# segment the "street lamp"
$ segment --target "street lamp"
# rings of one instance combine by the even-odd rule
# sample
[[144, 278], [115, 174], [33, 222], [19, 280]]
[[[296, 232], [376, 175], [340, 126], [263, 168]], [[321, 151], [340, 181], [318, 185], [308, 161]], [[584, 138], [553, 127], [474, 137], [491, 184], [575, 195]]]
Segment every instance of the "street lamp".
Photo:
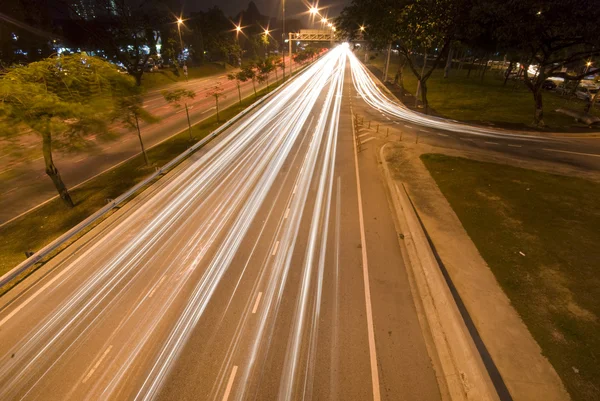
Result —
[[183, 24], [183, 20], [180, 18], [178, 18], [177, 21], [178, 32], [180, 41], [180, 46], [182, 54], [183, 54], [183, 45], [181, 31], [181, 25]]
[[364, 26], [360, 26], [360, 31], [363, 32], [364, 32], [365, 28]]
[[319, 14], [319, 11], [317, 7], [313, 6], [311, 7], [310, 7], [309, 11], [311, 15], [315, 15]]
[[328, 22], [327, 18], [323, 17], [321, 20], [321, 24], [322, 23], [324, 24]]

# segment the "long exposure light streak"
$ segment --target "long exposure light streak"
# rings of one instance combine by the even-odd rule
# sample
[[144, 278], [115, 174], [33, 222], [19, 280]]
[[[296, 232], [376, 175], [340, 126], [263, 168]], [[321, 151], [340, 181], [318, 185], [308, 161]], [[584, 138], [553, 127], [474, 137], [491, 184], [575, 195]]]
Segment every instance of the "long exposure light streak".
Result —
[[[260, 268], [264, 279], [270, 276], [258, 312], [262, 324], [251, 339], [256, 348], [265, 345], [263, 334], [273, 325], [273, 313], [281, 297], [307, 195], [314, 177], [319, 180], [318, 207], [312, 214], [311, 231], [311, 247], [306, 252], [305, 274], [321, 273], [324, 241], [318, 242], [324, 213], [329, 214], [332, 181], [332, 161], [318, 163], [319, 157], [334, 157], [341, 88], [346, 57], [342, 49], [338, 48], [328, 53], [265, 103], [259, 111], [249, 116], [207, 149], [201, 157], [165, 184], [95, 241], [67, 259], [51, 283], [32, 292], [22, 301], [18, 313], [11, 314], [0, 320], [0, 328], [6, 329], [23, 324], [30, 324], [27, 335], [3, 343], [0, 370], [0, 399], [24, 399], [47, 398], [54, 381], [70, 382], [64, 393], [53, 392], [51, 399], [109, 399], [121, 397], [134, 389], [138, 400], [155, 398], [237, 252], [249, 228], [294, 148], [303, 143], [299, 138], [324, 90], [328, 87], [324, 108], [307, 144], [305, 161], [295, 183], [297, 190], [291, 200], [287, 223], [282, 226], [277, 253], [269, 260], [272, 269]], [[297, 340], [292, 340], [287, 365], [291, 373], [282, 377], [282, 391], [287, 400], [293, 398], [298, 359]], [[43, 313], [32, 308], [38, 298], [52, 299], [65, 291], [68, 295]], [[143, 380], [132, 378], [129, 373], [136, 364], [146, 363], [149, 356], [152, 362]], [[308, 315], [312, 315], [313, 335], [318, 309], [307, 315], [304, 294], [298, 304], [299, 317], [304, 325]], [[239, 366], [237, 384], [250, 375], [253, 365]], [[245, 390], [235, 383], [230, 399], [242, 399]], [[93, 368], [77, 369], [65, 376], [75, 358], [82, 364]], [[178, 317], [173, 325], [165, 332], [164, 321], [175, 313]], [[214, 395], [215, 400], [225, 389], [217, 384]], [[37, 313], [41, 316], [37, 323], [26, 320]], [[155, 353], [150, 345], [155, 343], [162, 344]], [[229, 372], [224, 368], [222, 374], [228, 378]]]
[[522, 134], [516, 132], [497, 129], [489, 129], [482, 127], [478, 127], [451, 121], [446, 119], [414, 112], [401, 103], [391, 101], [377, 86], [364, 66], [350, 50], [346, 50], [350, 61], [353, 82], [355, 89], [365, 102], [375, 109], [386, 114], [404, 121], [415, 123], [421, 126], [479, 136], [503, 138], [501, 137], [507, 137], [518, 140], [538, 141], [543, 142], [545, 138]]

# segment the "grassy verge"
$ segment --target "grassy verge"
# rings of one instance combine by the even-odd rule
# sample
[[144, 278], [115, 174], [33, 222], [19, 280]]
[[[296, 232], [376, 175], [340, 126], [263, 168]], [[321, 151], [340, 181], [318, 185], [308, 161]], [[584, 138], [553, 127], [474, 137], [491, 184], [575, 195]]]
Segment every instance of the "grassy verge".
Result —
[[[142, 86], [148, 89], [155, 89], [173, 83], [186, 81], [183, 75], [183, 70], [179, 69], [180, 76], [175, 75], [172, 69], [163, 69], [155, 72], [147, 72], [142, 75]], [[224, 68], [222, 64], [213, 63], [209, 63], [204, 65], [195, 67], [189, 67], [188, 72], [188, 79], [202, 78], [203, 77], [219, 74], [225, 74], [233, 68], [228, 65]]]
[[600, 400], [600, 335], [600, 263], [600, 204], [600, 184], [577, 178], [555, 175], [502, 165], [434, 154], [425, 154], [421, 158], [460, 219], [463, 225], [543, 351], [561, 377], [574, 401]]
[[[457, 120], [481, 124], [491, 124], [508, 128], [532, 128], [534, 109], [533, 96], [523, 83], [510, 81], [504, 86], [503, 70], [487, 70], [483, 80], [479, 76], [480, 70], [472, 71], [471, 76], [467, 78], [468, 68], [467, 64], [464, 69], [459, 70], [455, 69], [451, 70], [449, 78], [444, 78], [442, 69], [436, 69], [427, 83], [429, 104], [436, 112], [445, 117]], [[563, 97], [551, 91], [544, 91], [544, 120], [549, 129], [561, 131], [571, 130], [575, 127], [581, 129], [585, 126], [574, 123], [573, 118], [554, 112], [559, 108], [564, 108], [580, 111], [584, 110], [585, 102], [581, 100]], [[414, 94], [417, 88], [417, 80], [407, 65], [404, 70], [404, 85], [407, 91]], [[375, 58], [370, 63], [379, 70], [383, 70], [384, 58], [382, 53]], [[397, 70], [398, 56], [393, 56], [390, 62], [390, 77], [394, 76]], [[591, 113], [600, 117], [600, 108], [596, 107]]]
[[[55, 199], [12, 222], [0, 228], [0, 277], [25, 259], [24, 252], [38, 250], [73, 227], [105, 205], [106, 199], [114, 199], [154, 172], [156, 166], [162, 166], [184, 151], [190, 146], [189, 134], [187, 130], [148, 150], [151, 166], [146, 166], [142, 156], [140, 155], [74, 189], [71, 194], [76, 206], [72, 209], [65, 208], [60, 199]], [[192, 130], [194, 140], [198, 141], [256, 101], [252, 95], [233, 106], [220, 111], [221, 122], [217, 123], [215, 115], [194, 126]], [[266, 90], [258, 91], [258, 98], [267, 95]], [[0, 288], [0, 295], [7, 290]], [[278, 85], [270, 85], [272, 90]]]

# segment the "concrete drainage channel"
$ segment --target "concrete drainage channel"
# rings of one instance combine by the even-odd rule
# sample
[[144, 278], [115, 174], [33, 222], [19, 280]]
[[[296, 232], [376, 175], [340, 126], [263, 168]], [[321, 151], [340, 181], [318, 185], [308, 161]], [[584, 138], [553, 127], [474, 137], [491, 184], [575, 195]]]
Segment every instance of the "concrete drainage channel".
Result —
[[112, 210], [121, 206], [126, 202], [133, 198], [136, 193], [146, 186], [151, 184], [161, 176], [165, 174], [217, 136], [226, 130], [281, 90], [290, 82], [294, 80], [300, 73], [318, 60], [318, 58], [300, 70], [293, 76], [274, 90], [255, 102], [208, 135], [142, 181], [117, 198], [111, 201], [105, 206], [35, 253], [11, 270], [0, 277], [0, 290], [10, 284], [28, 269], [41, 262], [59, 248], [66, 243], [79, 235], [87, 228], [106, 217]]
[[400, 188], [393, 179], [385, 158], [385, 145], [381, 148], [379, 156], [387, 185], [399, 235], [398, 239], [407, 263], [409, 276], [420, 311], [419, 318], [424, 331], [429, 337], [428, 346], [434, 365], [443, 400], [460, 401], [499, 401], [500, 397], [473, 339], [470, 334], [432, 249], [418, 217], [404, 188]]

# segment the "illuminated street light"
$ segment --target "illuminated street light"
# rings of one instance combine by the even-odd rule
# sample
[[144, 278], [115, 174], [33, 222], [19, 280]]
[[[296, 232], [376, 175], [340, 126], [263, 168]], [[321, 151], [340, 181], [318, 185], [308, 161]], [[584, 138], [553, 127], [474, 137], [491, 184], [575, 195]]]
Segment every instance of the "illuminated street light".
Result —
[[333, 26], [332, 29], [335, 33], [336, 29], [335, 26], [334, 28]]
[[268, 29], [265, 29], [264, 33], [266, 35], [264, 36], [268, 36], [270, 32]]
[[328, 23], [329, 28], [330, 27], [333, 27], [333, 24], [332, 23]]
[[321, 23], [327, 23], [328, 22], [327, 18], [324, 17], [321, 19]]
[[589, 61], [585, 64], [589, 67], [590, 67], [592, 63], [593, 62]]
[[360, 30], [361, 32], [365, 30], [365, 27], [364, 26], [360, 26]]
[[180, 17], [178, 20], [177, 18], [177, 24], [180, 25], [184, 22], [183, 21]]
[[319, 12], [318, 8], [313, 6], [309, 9], [310, 14], [315, 15], [317, 15]]
[[242, 30], [241, 26], [237, 25], [236, 26], [236, 32], [241, 33], [242, 31]]

